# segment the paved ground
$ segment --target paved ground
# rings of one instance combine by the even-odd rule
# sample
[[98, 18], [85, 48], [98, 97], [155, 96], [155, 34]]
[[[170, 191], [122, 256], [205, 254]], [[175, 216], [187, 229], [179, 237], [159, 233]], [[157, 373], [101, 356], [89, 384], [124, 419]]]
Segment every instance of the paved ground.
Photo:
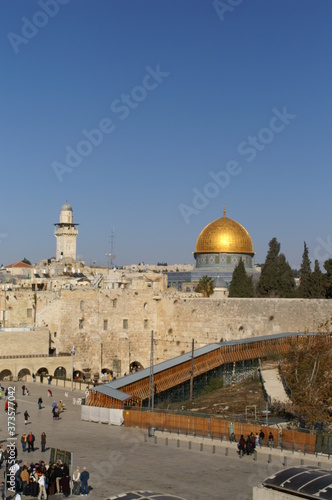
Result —
[[275, 401], [279, 401], [282, 403], [290, 403], [288, 396], [285, 391], [282, 381], [279, 374], [279, 370], [276, 368], [263, 369], [261, 371], [261, 373], [267, 394], [271, 397], [272, 402]]
[[[300, 465], [301, 458], [310, 466], [321, 460], [323, 468], [329, 462], [324, 459], [282, 452], [278, 450], [263, 449], [258, 451], [257, 460], [250, 456], [238, 457], [235, 444], [215, 442], [205, 439], [165, 434], [157, 431], [155, 437], [148, 437], [146, 431], [135, 428], [116, 427], [103, 424], [85, 422], [80, 420], [80, 406], [73, 405], [73, 398], [81, 397], [83, 393], [52, 387], [55, 401], [63, 400], [67, 406], [59, 421], [52, 420], [51, 407], [52, 399], [47, 397], [47, 385], [36, 383], [28, 385], [32, 394], [28, 397], [22, 397], [21, 383], [16, 384], [17, 401], [19, 406], [16, 421], [16, 428], [18, 440], [19, 460], [37, 461], [42, 458], [48, 461], [50, 452], [40, 453], [40, 435], [44, 430], [47, 435], [47, 448], [54, 447], [74, 452], [74, 466], [86, 466], [90, 473], [91, 497], [95, 500], [104, 500], [128, 491], [142, 490], [166, 493], [189, 500], [226, 499], [239, 500], [248, 500], [252, 498], [252, 487], [283, 467], [284, 459], [286, 455], [287, 465]], [[35, 453], [22, 453], [20, 438], [23, 433], [31, 430], [36, 435], [36, 447]], [[3, 398], [0, 402], [0, 441], [4, 446], [8, 437], [7, 432], [7, 415], [4, 410]], [[23, 414], [26, 408], [31, 416], [31, 423], [25, 426]], [[37, 400], [40, 395], [44, 401], [44, 408], [38, 411]], [[268, 464], [268, 454], [273, 460]], [[61, 496], [54, 496], [55, 500]]]

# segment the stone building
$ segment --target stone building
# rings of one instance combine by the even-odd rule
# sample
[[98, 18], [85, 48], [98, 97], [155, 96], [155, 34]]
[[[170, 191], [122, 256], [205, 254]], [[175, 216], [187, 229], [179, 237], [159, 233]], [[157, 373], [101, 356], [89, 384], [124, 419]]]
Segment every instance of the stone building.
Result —
[[71, 205], [66, 202], [62, 207], [60, 213], [60, 221], [54, 224], [55, 228], [54, 232], [56, 239], [56, 260], [59, 261], [65, 258], [70, 259], [76, 262], [76, 240], [78, 233], [78, 224], [73, 222], [73, 210]]
[[183, 291], [192, 291], [203, 276], [208, 276], [212, 278], [218, 286], [217, 287], [225, 295], [231, 280], [233, 272], [238, 263], [242, 259], [247, 273], [254, 277], [258, 272], [255, 270], [253, 244], [251, 238], [247, 230], [239, 223], [231, 219], [226, 217], [226, 211], [224, 208], [224, 216], [211, 222], [202, 230], [197, 239], [195, 253], [194, 251], [195, 266], [193, 270], [188, 272], [172, 272], [168, 273], [168, 286], [173, 287]]

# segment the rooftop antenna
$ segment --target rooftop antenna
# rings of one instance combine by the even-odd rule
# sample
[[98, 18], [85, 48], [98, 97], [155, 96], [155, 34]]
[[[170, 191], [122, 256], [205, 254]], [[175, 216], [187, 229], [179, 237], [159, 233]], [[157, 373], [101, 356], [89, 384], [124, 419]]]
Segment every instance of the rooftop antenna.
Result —
[[113, 266], [113, 261], [116, 257], [116, 255], [114, 253], [114, 245], [115, 233], [114, 228], [113, 226], [109, 239], [110, 237], [110, 253], [108, 253], [105, 255], [109, 257], [109, 264], [108, 269], [112, 268]]

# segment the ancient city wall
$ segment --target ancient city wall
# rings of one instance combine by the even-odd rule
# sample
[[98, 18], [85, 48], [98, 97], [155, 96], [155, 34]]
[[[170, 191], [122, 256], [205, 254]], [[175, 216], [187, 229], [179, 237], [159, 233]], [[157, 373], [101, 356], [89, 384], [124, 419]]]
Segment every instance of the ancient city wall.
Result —
[[[151, 330], [154, 330], [154, 362], [157, 363], [191, 350], [192, 337], [197, 348], [210, 343], [287, 332], [314, 331], [324, 321], [332, 316], [332, 301], [326, 300], [282, 299], [206, 299], [178, 293], [174, 291], [158, 292], [152, 289], [143, 290], [121, 289], [94, 289], [90, 287], [76, 290], [46, 291], [34, 293], [30, 291], [7, 291], [6, 306], [12, 306], [6, 310], [6, 327], [19, 326], [23, 323], [33, 324], [33, 318], [27, 318], [27, 311], [35, 308], [37, 326], [46, 328], [50, 331], [52, 344], [57, 354], [68, 353], [74, 344], [76, 350], [75, 361], [75, 370], [91, 369], [92, 372], [100, 372], [102, 368], [112, 369], [120, 375], [128, 372], [130, 364], [136, 361], [146, 368], [150, 363], [150, 342]], [[4, 306], [4, 300], [2, 296], [1, 311]]]
[[32, 331], [27, 330], [23, 331], [15, 328], [4, 331], [0, 331], [0, 356], [13, 356], [44, 355], [49, 356], [49, 333], [47, 329]]

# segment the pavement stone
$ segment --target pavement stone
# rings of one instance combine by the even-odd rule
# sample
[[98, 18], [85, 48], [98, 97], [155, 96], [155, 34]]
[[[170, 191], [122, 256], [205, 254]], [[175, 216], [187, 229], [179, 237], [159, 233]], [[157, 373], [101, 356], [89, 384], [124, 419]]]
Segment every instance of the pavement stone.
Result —
[[[263, 448], [257, 452], [257, 460], [252, 456], [238, 457], [236, 443], [165, 433], [157, 430], [154, 436], [149, 437], [147, 430], [80, 421], [80, 406], [73, 403], [73, 398], [84, 396], [84, 392], [51, 386], [54, 398], [47, 398], [48, 385], [35, 382], [28, 385], [31, 392], [30, 397], [22, 396], [22, 383], [15, 383], [18, 406], [18, 413], [16, 419], [16, 429], [18, 441], [18, 460], [36, 462], [42, 459], [48, 462], [51, 447], [72, 451], [74, 455], [74, 468], [86, 466], [90, 474], [90, 499], [103, 500], [132, 491], [147, 491], [160, 492], [190, 500], [225, 499], [243, 500], [252, 499], [252, 488], [277, 471], [285, 467], [284, 463], [287, 456], [287, 466], [300, 465], [302, 459], [306, 465], [317, 465], [319, 461], [329, 463], [325, 457], [318, 457]], [[22, 452], [20, 441], [21, 434], [31, 430], [36, 437], [36, 450], [32, 453]], [[4, 398], [0, 402], [0, 441], [5, 447], [8, 436], [7, 429], [7, 415], [4, 410]], [[51, 410], [52, 399], [64, 401], [66, 408], [59, 421], [53, 420]], [[47, 434], [47, 451], [41, 454], [40, 436], [43, 431]], [[25, 426], [23, 415], [26, 408], [32, 418], [29, 424]], [[41, 396], [44, 402], [43, 409], [38, 409], [37, 400]], [[63, 497], [55, 494], [54, 499]], [[5, 387], [11, 384], [1, 383]]]

